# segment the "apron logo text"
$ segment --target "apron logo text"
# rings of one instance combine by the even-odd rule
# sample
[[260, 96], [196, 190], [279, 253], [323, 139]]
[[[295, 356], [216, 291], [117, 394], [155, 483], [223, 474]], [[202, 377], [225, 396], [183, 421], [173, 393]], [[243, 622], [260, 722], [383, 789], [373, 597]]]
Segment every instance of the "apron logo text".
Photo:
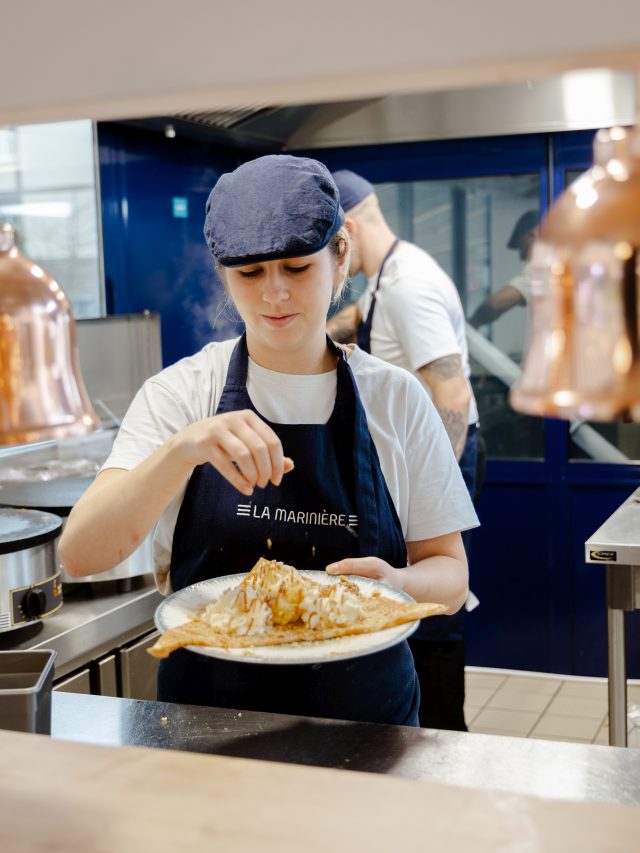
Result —
[[335, 526], [349, 528], [358, 527], [358, 515], [339, 513], [330, 513], [325, 510], [319, 511], [304, 511], [288, 510], [279, 506], [272, 512], [269, 506], [260, 507], [250, 504], [237, 504], [237, 516], [256, 519], [267, 519], [292, 524], [298, 524], [322, 526]]

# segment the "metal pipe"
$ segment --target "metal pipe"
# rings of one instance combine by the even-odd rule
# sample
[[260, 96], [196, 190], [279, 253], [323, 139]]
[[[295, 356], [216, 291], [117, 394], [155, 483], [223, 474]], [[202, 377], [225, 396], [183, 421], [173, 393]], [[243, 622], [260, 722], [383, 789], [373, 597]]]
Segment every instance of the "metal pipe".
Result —
[[626, 672], [625, 611], [621, 609], [608, 608], [608, 667], [609, 737], [609, 745], [627, 747], [627, 695]]

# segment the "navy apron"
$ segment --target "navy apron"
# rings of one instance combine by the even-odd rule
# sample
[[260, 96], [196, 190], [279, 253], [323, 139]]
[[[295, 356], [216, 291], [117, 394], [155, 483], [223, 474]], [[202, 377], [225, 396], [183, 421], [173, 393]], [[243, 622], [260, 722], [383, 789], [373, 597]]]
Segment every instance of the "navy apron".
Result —
[[375, 287], [372, 293], [369, 309], [366, 317], [359, 324], [356, 330], [358, 346], [366, 352], [371, 354], [371, 335], [372, 325], [376, 304], [376, 296], [385, 265], [391, 255], [395, 249], [399, 242], [399, 238], [395, 238], [392, 244], [384, 258], [380, 267]]
[[[400, 523], [383, 475], [351, 370], [343, 353], [328, 338], [328, 346], [338, 357], [336, 402], [327, 424], [289, 425], [268, 423], [281, 440], [285, 452], [296, 464], [277, 487], [270, 483], [263, 489], [255, 488], [251, 497], [240, 494], [210, 463], [195, 468], [187, 486], [174, 533], [170, 574], [174, 591], [205, 579], [249, 570], [260, 556], [272, 557], [301, 569], [323, 570], [327, 564], [348, 557], [376, 555], [395, 567], [407, 566], [407, 551]], [[180, 649], [159, 664], [158, 700], [165, 701], [369, 722], [417, 725], [419, 690], [413, 659], [406, 640], [390, 649], [350, 660], [310, 665], [268, 665], [223, 661]], [[246, 409], [256, 411], [247, 391], [248, 350], [244, 334], [232, 353], [225, 386], [215, 414]]]

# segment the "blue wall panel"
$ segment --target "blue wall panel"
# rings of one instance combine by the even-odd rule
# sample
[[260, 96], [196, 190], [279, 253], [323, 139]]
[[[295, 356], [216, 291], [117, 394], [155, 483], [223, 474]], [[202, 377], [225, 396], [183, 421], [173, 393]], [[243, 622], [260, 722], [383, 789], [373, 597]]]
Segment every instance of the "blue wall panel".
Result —
[[473, 665], [544, 671], [549, 670], [551, 664], [548, 624], [551, 617], [551, 582], [547, 549], [548, 523], [546, 489], [544, 485], [495, 484], [486, 486], [478, 507], [481, 527], [472, 534], [471, 587], [480, 600], [481, 605], [467, 616], [468, 662]]
[[107, 307], [108, 313], [140, 312], [146, 309], [160, 312], [164, 365], [199, 350], [209, 340], [230, 338], [239, 328], [237, 321], [221, 315], [212, 329], [212, 323], [224, 295], [202, 232], [207, 195], [221, 173], [233, 168], [238, 160], [228, 152], [179, 139], [166, 139], [162, 136], [120, 125], [98, 124]]

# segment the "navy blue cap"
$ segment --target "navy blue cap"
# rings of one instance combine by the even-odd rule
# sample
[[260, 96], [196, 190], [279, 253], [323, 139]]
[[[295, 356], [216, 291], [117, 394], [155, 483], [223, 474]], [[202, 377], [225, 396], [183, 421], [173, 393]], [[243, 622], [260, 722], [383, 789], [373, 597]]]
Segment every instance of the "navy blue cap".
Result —
[[375, 192], [373, 185], [364, 178], [349, 170], [339, 170], [331, 174], [339, 190], [341, 206], [346, 213], [362, 201], [365, 197]]
[[539, 213], [535, 210], [530, 210], [521, 215], [515, 224], [510, 237], [506, 245], [510, 249], [514, 249], [518, 248], [518, 241], [524, 234], [536, 228], [539, 222]]
[[327, 168], [316, 160], [288, 155], [267, 155], [245, 163], [232, 172], [222, 175], [212, 190], [207, 201], [204, 233], [210, 250], [219, 263], [225, 266], [238, 266], [265, 261], [314, 254], [326, 246], [344, 223], [344, 214], [340, 204], [338, 190]]

